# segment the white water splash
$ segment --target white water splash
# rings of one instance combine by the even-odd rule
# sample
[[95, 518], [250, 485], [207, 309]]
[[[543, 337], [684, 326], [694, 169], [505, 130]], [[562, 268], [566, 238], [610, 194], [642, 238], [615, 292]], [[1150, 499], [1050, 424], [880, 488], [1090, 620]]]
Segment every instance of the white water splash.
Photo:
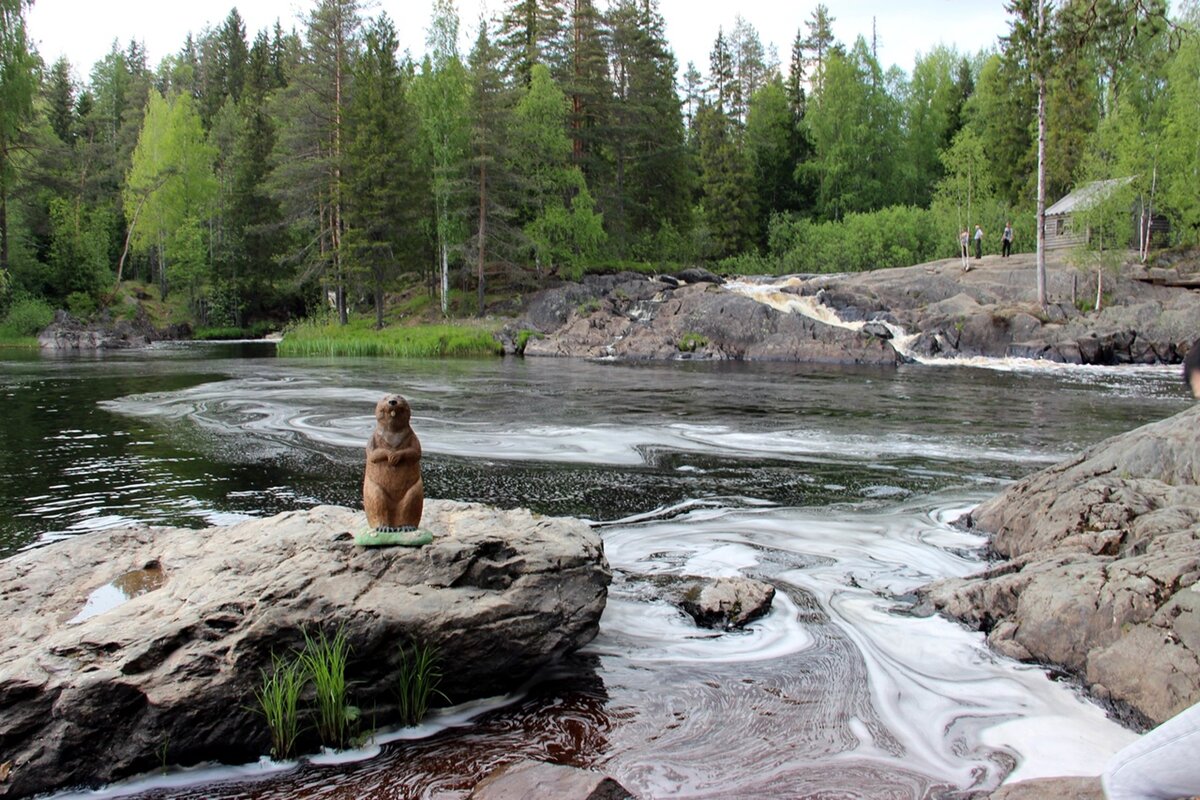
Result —
[[[892, 334], [890, 341], [894, 349], [903, 357], [917, 363], [935, 366], [965, 366], [1005, 372], [1072, 373], [1083, 375], [1111, 375], [1116, 371], [1127, 372], [1131, 370], [1154, 376], [1177, 374], [1178, 367], [1171, 365], [1133, 365], [1111, 366], [1070, 364], [1041, 359], [1007, 357], [963, 356], [945, 357], [920, 355], [912, 351], [912, 345], [919, 335], [906, 332], [902, 327], [883, 320], [869, 321], [883, 326]], [[806, 280], [793, 276], [772, 282], [730, 281], [723, 286], [727, 290], [747, 297], [784, 313], [795, 313], [834, 327], [855, 331], [861, 331], [868, 321], [849, 321], [841, 319], [835, 309], [823, 304], [817, 294], [801, 295], [798, 290], [805, 284]]]

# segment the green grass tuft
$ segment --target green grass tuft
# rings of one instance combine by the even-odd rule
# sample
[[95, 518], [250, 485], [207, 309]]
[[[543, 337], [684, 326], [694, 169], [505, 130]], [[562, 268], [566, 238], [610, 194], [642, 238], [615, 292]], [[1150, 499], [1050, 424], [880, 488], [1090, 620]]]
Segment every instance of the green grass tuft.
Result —
[[[301, 657], [297, 656], [289, 660], [272, 653], [272, 671], [262, 670], [262, 686], [255, 692], [259, 704], [258, 711], [265, 717], [271, 736], [272, 744], [271, 753], [276, 760], [284, 760], [292, 755], [299, 732], [299, 698], [308, 678], [306, 668]], [[165, 747], [163, 757], [165, 762]]]
[[378, 331], [371, 328], [365, 320], [356, 320], [348, 325], [342, 326], [324, 321], [305, 321], [288, 326], [277, 348], [278, 355], [287, 356], [434, 358], [456, 356], [473, 356], [502, 354], [502, 345], [494, 338], [492, 330], [486, 326], [444, 324], [386, 328]]
[[442, 676], [435, 649], [428, 644], [419, 646], [414, 644], [410, 647], [401, 646], [397, 686], [398, 710], [402, 725], [413, 726], [419, 724], [427, 712], [431, 695], [435, 693], [442, 694], [437, 688]]
[[338, 749], [344, 749], [352, 737], [352, 725], [358, 717], [358, 709], [349, 705], [346, 678], [346, 666], [351, 649], [345, 635], [344, 628], [340, 628], [330, 640], [322, 630], [315, 639], [305, 632], [305, 647], [299, 658], [314, 686], [316, 697], [316, 730], [324, 745]]
[[686, 332], [677, 344], [677, 347], [680, 352], [694, 352], [698, 349], [705, 347], [708, 343], [707, 338], [697, 333], [691, 332]]

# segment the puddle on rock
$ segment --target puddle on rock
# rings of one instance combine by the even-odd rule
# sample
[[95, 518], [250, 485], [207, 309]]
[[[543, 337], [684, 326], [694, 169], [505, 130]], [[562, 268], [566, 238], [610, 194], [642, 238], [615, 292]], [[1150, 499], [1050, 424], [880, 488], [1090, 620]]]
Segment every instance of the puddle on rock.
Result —
[[94, 590], [89, 596], [82, 609], [72, 618], [67, 620], [67, 624], [76, 624], [108, 611], [134, 598], [148, 593], [161, 587], [166, 582], [166, 575], [159, 561], [150, 561], [143, 568], [127, 572], [110, 582]]

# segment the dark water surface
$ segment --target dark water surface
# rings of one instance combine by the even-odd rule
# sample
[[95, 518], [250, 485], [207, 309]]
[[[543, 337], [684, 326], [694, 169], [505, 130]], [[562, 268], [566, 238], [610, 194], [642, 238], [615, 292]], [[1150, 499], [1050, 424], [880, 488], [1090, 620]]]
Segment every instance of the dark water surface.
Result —
[[[908, 616], [908, 593], [929, 580], [980, 569], [982, 540], [954, 528], [951, 521], [999, 486], [1106, 437], [1182, 410], [1188, 403], [1174, 370], [912, 366], [883, 370], [735, 364], [626, 364], [536, 360], [424, 361], [275, 359], [270, 345], [194, 345], [96, 357], [17, 358], [0, 350], [0, 556], [99, 528], [133, 522], [196, 527], [322, 503], [359, 504], [362, 454], [377, 397], [396, 390], [408, 396], [423, 445], [426, 495], [580, 516], [599, 524], [616, 577], [597, 641], [518, 700], [450, 713], [385, 745], [376, 757], [337, 766], [306, 764], [256, 781], [148, 791], [145, 797], [462, 797], [485, 771], [518, 755], [605, 769], [644, 797], [961, 797], [1014, 776], [1095, 771], [1129, 735], [1042, 672], [994, 657], [976, 636], [945, 621]], [[652, 597], [651, 579], [674, 574], [744, 574], [770, 581], [780, 590], [773, 613], [743, 634], [704, 633]]]

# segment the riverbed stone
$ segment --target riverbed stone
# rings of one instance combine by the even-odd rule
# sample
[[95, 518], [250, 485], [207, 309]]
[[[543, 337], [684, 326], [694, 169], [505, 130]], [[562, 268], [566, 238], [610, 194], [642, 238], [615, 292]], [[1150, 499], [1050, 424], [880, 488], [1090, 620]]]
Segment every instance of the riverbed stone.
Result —
[[769, 612], [775, 593], [775, 588], [770, 584], [750, 578], [738, 576], [709, 579], [694, 579], [677, 587], [676, 604], [702, 627], [725, 629], [740, 628]]
[[561, 800], [635, 800], [635, 796], [614, 779], [601, 773], [579, 768], [529, 760], [524, 760], [501, 767], [483, 779], [468, 796], [468, 800], [524, 800], [528, 798], [555, 798]]
[[1133, 712], [1134, 721], [1157, 724], [1200, 700], [1200, 483], [1200, 408], [1200, 404], [1169, 418], [1104, 441], [1077, 456], [1025, 478], [973, 511], [969, 523], [990, 536], [992, 550], [1009, 560], [975, 576], [936, 582], [921, 591], [929, 607], [988, 633], [988, 642], [1002, 652], [1026, 660], [1059, 665], [1091, 687], [1099, 696]]
[[[352, 649], [348, 669], [353, 701], [375, 725], [395, 719], [394, 687], [402, 646], [417, 643], [435, 647], [444, 675], [439, 689], [455, 702], [513, 691], [543, 667], [595, 637], [611, 576], [598, 535], [582, 521], [434, 499], [426, 504], [424, 523], [437, 537], [422, 548], [359, 548], [351, 534], [366, 523], [362, 512], [327, 505], [209, 529], [130, 528], [87, 534], [17, 555], [0, 563], [0, 733], [0, 764], [12, 764], [0, 797], [17, 797], [71, 785], [102, 783], [157, 767], [164, 747], [169, 763], [253, 761], [270, 749], [267, 729], [253, 707], [263, 671], [275, 654], [286, 656], [303, 647], [304, 633], [344, 631]], [[161, 573], [157, 587], [87, 617], [80, 613], [99, 589], [140, 584], [126, 577], [139, 571]]]

